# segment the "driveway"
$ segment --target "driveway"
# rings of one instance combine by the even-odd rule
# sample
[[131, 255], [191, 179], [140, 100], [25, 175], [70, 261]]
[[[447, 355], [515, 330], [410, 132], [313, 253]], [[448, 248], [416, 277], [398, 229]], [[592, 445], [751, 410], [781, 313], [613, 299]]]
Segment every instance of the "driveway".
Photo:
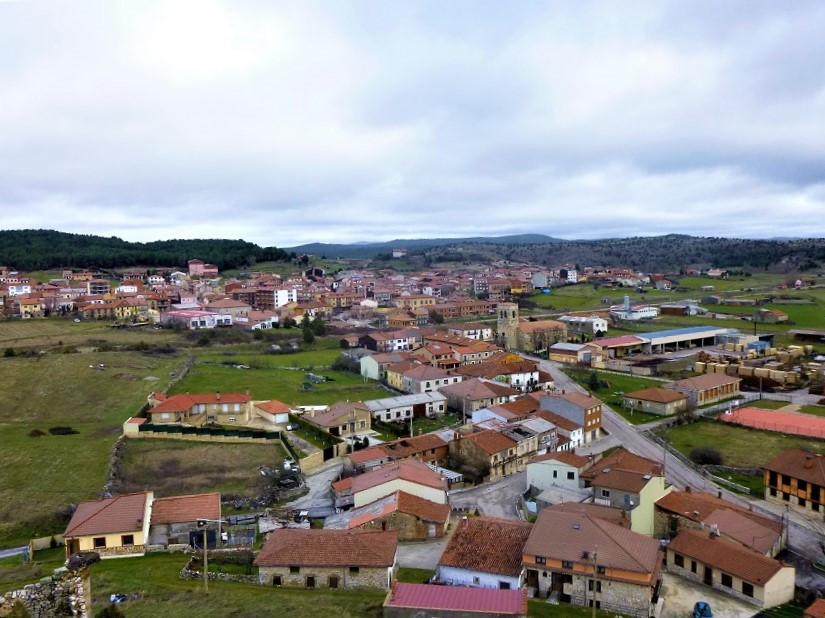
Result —
[[473, 509], [477, 507], [482, 515], [513, 519], [518, 519], [518, 512], [516, 508], [516, 504], [521, 494], [526, 491], [526, 472], [519, 472], [494, 483], [488, 483], [467, 489], [452, 490], [449, 495], [449, 502], [456, 507]]
[[304, 509], [312, 507], [319, 507], [332, 506], [334, 502], [330, 492], [330, 487], [333, 482], [338, 479], [342, 469], [342, 465], [339, 461], [335, 463], [329, 463], [320, 469], [305, 477], [305, 482], [310, 491], [307, 494], [285, 505], [287, 507], [297, 509]]

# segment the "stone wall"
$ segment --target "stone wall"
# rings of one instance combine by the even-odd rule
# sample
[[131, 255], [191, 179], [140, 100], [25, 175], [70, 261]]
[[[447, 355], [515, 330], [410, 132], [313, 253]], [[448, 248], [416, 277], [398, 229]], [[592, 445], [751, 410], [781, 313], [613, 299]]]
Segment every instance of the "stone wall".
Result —
[[[634, 616], [640, 618], [647, 618], [650, 614], [651, 590], [649, 586], [609, 580], [599, 579], [600, 591], [596, 592], [596, 599], [601, 610], [615, 612], [628, 616]], [[590, 582], [592, 578], [581, 576], [573, 576], [573, 584], [566, 584], [564, 588], [568, 587], [572, 605], [589, 606], [590, 601], [594, 598], [594, 592], [590, 590]]]
[[281, 576], [281, 586], [288, 588], [307, 588], [307, 577], [314, 577], [314, 588], [330, 588], [330, 578], [337, 578], [337, 589], [356, 589], [360, 588], [388, 590], [388, 568], [360, 568], [358, 573], [351, 573], [348, 567], [300, 567], [298, 573], [290, 573], [290, 567], [259, 567], [259, 582], [263, 585], [273, 585], [273, 579], [277, 576]]
[[[423, 521], [414, 516], [403, 513], [396, 512], [386, 516], [371, 521], [357, 527], [364, 529], [383, 530], [381, 529], [400, 530], [399, 540], [403, 541], [418, 540], [426, 540], [430, 538], [443, 538], [447, 523], [439, 524]], [[430, 537], [430, 526], [432, 526], [435, 533], [433, 537]]]
[[[259, 576], [253, 574], [249, 575], [230, 573], [222, 573], [208, 572], [208, 578], [211, 582], [213, 580], [256, 584], [259, 583]], [[203, 580], [203, 571], [192, 567], [200, 567], [201, 562], [199, 557], [193, 556], [187, 563], [180, 572], [180, 578], [188, 580]]]
[[53, 575], [35, 584], [29, 584], [18, 590], [8, 592], [0, 597], [0, 618], [8, 616], [16, 604], [22, 604], [33, 618], [49, 618], [59, 615], [67, 615], [88, 618], [91, 614], [91, 589], [87, 570], [69, 571], [65, 568], [55, 569]]

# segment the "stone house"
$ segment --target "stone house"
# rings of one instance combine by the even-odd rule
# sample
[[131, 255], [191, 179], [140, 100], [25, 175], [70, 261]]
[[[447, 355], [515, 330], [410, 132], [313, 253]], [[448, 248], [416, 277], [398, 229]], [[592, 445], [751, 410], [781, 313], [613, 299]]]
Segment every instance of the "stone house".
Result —
[[530, 523], [515, 520], [486, 517], [463, 517], [458, 524], [440, 558], [437, 565], [436, 576], [439, 582], [453, 586], [469, 586], [479, 588], [511, 589], [516, 590], [521, 588], [524, 582], [522, 560], [523, 549], [532, 528]]
[[493, 430], [486, 430], [461, 436], [450, 443], [450, 459], [463, 467], [468, 467], [478, 471], [481, 476], [489, 476], [489, 480], [496, 480], [510, 475], [518, 471], [517, 442], [503, 434]]
[[400, 541], [420, 541], [437, 538], [441, 538], [445, 535], [450, 516], [451, 508], [450, 504], [441, 504], [401, 491], [396, 491], [369, 504], [330, 516], [324, 521], [324, 529], [398, 530]]
[[259, 569], [259, 583], [270, 586], [295, 588], [364, 589], [389, 589], [395, 571], [398, 531], [299, 529], [284, 528], [271, 532], [263, 548], [254, 563]]
[[603, 610], [640, 618], [650, 616], [657, 600], [660, 586], [661, 553], [659, 540], [639, 534], [611, 522], [583, 514], [548, 509], [541, 510], [524, 548], [523, 563], [526, 570], [526, 587], [536, 596], [543, 598], [552, 597], [561, 602], [587, 607], [592, 604]]
[[145, 546], [149, 538], [153, 492], [145, 491], [93, 501], [83, 502], [78, 505], [64, 533], [64, 538], [67, 558], [73, 554], [82, 551], [96, 551], [103, 559], [130, 556], [142, 556], [145, 552]]
[[465, 419], [474, 411], [514, 400], [521, 394], [518, 390], [501, 383], [475, 378], [471, 378], [459, 383], [441, 387], [440, 391], [447, 399], [448, 408], [461, 412]]
[[766, 609], [789, 602], [794, 598], [795, 568], [765, 556], [738, 543], [720, 537], [713, 531], [683, 530], [666, 546], [667, 570], [682, 577], [711, 587], [723, 593]]
[[358, 435], [370, 431], [372, 414], [368, 407], [362, 402], [336, 402], [323, 411], [310, 410], [301, 417], [306, 421], [333, 436], [344, 438]]
[[201, 529], [196, 525], [199, 519], [217, 520], [221, 519], [221, 493], [205, 493], [207, 494], [187, 495], [154, 499], [151, 510], [151, 520], [149, 532], [149, 544], [166, 546], [176, 544], [189, 544], [192, 533], [200, 533]]

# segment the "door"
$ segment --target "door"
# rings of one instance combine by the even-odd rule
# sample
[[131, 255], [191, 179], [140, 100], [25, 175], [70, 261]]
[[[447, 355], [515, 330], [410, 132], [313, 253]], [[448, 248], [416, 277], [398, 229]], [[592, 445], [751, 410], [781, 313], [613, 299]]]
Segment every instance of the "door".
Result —
[[704, 574], [703, 581], [705, 585], [712, 586], [713, 582], [712, 573], [712, 568], [706, 565], [704, 568]]
[[338, 588], [339, 580], [338, 576], [329, 576], [328, 583], [328, 587], [331, 589], [336, 589]]
[[428, 527], [428, 538], [436, 538], [436, 525], [434, 524], [429, 524]]
[[315, 586], [315, 577], [313, 576], [307, 576], [306, 579], [306, 588], [314, 588]]
[[413, 407], [413, 418], [422, 418], [426, 416], [426, 404], [415, 404]]
[[527, 570], [527, 586], [530, 588], [538, 588], [539, 583], [538, 582], [538, 571], [534, 570]]

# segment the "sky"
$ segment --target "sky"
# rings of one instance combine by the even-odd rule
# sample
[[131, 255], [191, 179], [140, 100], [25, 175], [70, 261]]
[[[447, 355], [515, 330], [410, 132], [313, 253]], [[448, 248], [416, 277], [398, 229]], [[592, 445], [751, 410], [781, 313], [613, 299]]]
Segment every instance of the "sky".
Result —
[[601, 238], [678, 233], [761, 238], [825, 236], [825, 3], [719, 0], [624, 2], [379, 1], [171, 0], [0, 0], [0, 229], [45, 228], [143, 241], [176, 238], [240, 238], [263, 245], [540, 233], [562, 238]]

